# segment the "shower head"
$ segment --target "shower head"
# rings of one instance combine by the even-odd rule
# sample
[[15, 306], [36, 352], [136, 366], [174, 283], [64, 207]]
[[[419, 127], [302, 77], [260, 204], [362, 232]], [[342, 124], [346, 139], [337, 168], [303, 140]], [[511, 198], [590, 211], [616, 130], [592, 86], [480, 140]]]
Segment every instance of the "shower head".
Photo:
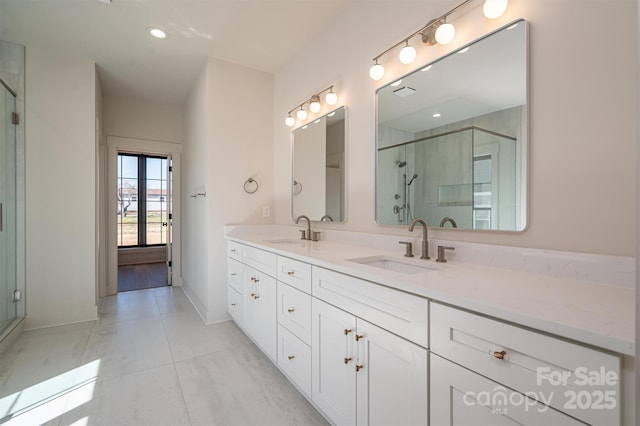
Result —
[[406, 161], [396, 161], [396, 165], [397, 164], [399, 168], [402, 168], [406, 166]]
[[418, 178], [418, 174], [415, 174], [415, 172], [411, 179], [407, 184], [407, 186], [410, 186], [415, 179]]

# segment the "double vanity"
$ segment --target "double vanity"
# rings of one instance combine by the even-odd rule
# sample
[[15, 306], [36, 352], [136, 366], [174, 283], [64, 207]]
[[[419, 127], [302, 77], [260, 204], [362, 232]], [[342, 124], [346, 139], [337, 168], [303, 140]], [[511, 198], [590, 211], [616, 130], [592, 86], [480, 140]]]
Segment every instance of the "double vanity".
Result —
[[228, 229], [228, 310], [233, 319], [319, 411], [333, 424], [463, 424], [578, 424], [611, 425], [623, 423], [623, 359], [633, 355], [633, 302], [629, 303], [630, 289], [451, 260], [447, 263], [404, 257], [402, 247], [389, 251], [390, 237], [372, 244], [376, 236], [331, 238], [315, 242], [295, 238], [296, 229], [246, 226]]

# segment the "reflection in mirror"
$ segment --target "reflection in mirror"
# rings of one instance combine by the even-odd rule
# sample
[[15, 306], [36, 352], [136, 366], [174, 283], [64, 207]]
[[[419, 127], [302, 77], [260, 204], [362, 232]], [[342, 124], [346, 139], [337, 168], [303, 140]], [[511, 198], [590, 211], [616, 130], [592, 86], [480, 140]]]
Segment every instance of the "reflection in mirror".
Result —
[[376, 219], [378, 223], [406, 225], [414, 218], [422, 216], [430, 227], [450, 226], [466, 229], [519, 231], [525, 229], [526, 219], [527, 37], [526, 21], [518, 21], [475, 42], [378, 90], [377, 95], [377, 144]]
[[293, 132], [293, 149], [292, 218], [303, 214], [315, 221], [326, 221], [341, 222], [345, 220], [345, 172], [346, 108], [342, 107], [329, 113], [298, 129]]

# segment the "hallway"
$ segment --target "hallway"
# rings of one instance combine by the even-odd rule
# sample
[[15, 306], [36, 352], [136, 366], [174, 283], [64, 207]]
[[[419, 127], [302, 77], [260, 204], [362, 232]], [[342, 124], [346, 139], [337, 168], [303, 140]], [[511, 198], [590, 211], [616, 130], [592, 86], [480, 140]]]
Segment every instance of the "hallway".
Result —
[[163, 287], [126, 293], [101, 299], [99, 305], [99, 321], [24, 332], [9, 352], [0, 359], [0, 423], [11, 425], [45, 424], [50, 425], [115, 425], [198, 425], [227, 424], [242, 425], [327, 424], [323, 419], [232, 321], [205, 326], [180, 288]]

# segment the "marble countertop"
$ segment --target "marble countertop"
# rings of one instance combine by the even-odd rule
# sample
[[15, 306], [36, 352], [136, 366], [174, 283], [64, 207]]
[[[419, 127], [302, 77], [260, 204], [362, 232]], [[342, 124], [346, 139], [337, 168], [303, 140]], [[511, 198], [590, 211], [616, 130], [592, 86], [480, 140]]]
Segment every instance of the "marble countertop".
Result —
[[[232, 230], [226, 237], [231, 240], [268, 250], [281, 255], [431, 299], [608, 350], [631, 356], [635, 355], [634, 329], [635, 315], [635, 294], [633, 289], [603, 285], [598, 283], [551, 277], [538, 274], [453, 261], [443, 264], [435, 262], [435, 253], [431, 253], [432, 260], [419, 260], [419, 246], [415, 250], [417, 257], [409, 259], [403, 257], [402, 249], [392, 252], [349, 243], [333, 241], [305, 241], [286, 235], [263, 231], [252, 232]], [[391, 271], [348, 260], [374, 256], [383, 256], [435, 269], [411, 274]]]

